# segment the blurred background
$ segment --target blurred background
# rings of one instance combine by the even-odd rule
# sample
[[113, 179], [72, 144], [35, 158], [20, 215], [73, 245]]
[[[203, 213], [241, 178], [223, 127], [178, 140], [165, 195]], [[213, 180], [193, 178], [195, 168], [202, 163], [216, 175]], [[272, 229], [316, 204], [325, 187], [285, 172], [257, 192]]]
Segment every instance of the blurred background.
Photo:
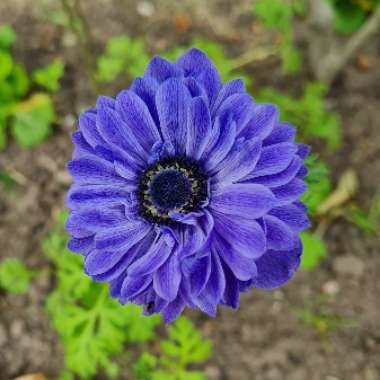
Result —
[[[380, 380], [380, 0], [374, 0], [122, 0], [1, 0], [0, 9], [0, 380], [72, 380], [76, 379], [167, 380]], [[139, 307], [119, 305], [108, 297], [107, 285], [93, 283], [82, 274], [81, 259], [66, 250], [64, 197], [71, 180], [64, 168], [72, 152], [70, 137], [79, 113], [94, 104], [98, 94], [113, 96], [141, 74], [151, 56], [159, 54], [173, 60], [189, 46], [196, 46], [208, 53], [226, 81], [235, 77], [244, 78], [247, 89], [257, 101], [270, 101], [279, 105], [283, 119], [298, 126], [298, 140], [312, 145], [312, 154], [307, 161], [309, 190], [304, 196], [313, 224], [302, 236], [305, 249], [300, 270], [288, 285], [273, 291], [253, 290], [242, 296], [239, 310], [220, 309], [215, 320], [190, 310], [172, 326], [165, 326], [159, 317], [141, 317]]]

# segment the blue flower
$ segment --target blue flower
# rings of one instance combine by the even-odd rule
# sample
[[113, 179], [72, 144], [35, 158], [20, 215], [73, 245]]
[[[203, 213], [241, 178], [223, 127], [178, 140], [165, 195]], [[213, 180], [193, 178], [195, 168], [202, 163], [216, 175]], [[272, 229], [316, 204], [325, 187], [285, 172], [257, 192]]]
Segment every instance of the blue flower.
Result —
[[196, 49], [190, 49], [173, 64], [157, 56], [151, 60], [143, 77], [135, 79], [129, 90], [118, 93], [116, 100], [100, 96], [95, 107], [83, 113], [79, 118], [78, 129], [72, 136], [74, 147], [73, 158], [67, 167], [74, 180], [66, 199], [71, 211], [65, 227], [70, 235], [69, 248], [85, 257], [85, 272], [96, 281], [110, 282], [110, 294], [122, 303], [132, 302], [143, 306], [146, 314], [161, 312], [166, 322], [174, 321], [186, 307], [199, 309], [214, 317], [219, 303], [237, 309], [240, 293], [252, 288], [275, 288], [287, 282], [299, 266], [302, 249], [299, 233], [309, 225], [305, 206], [298, 200], [306, 188], [304, 159], [308, 152], [308, 146], [294, 143], [295, 128], [279, 121], [278, 109], [274, 105], [256, 103], [246, 92], [240, 79], [222, 84], [217, 70], [204, 53]]

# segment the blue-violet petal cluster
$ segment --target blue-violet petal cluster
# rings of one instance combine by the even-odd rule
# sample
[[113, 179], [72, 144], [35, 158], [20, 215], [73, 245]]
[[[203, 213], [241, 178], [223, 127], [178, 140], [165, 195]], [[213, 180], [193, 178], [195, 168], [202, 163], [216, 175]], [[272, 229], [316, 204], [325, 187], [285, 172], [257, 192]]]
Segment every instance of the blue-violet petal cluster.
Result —
[[99, 97], [96, 106], [80, 115], [77, 129], [72, 136], [74, 147], [73, 158], [67, 165], [74, 182], [67, 195], [67, 203], [71, 211], [65, 226], [70, 235], [69, 249], [84, 256], [85, 272], [96, 281], [109, 282], [111, 296], [123, 303], [131, 302], [144, 306], [144, 314], [161, 313], [167, 323], [176, 319], [186, 307], [199, 309], [214, 317], [219, 303], [236, 309], [239, 305], [239, 295], [253, 287], [270, 289], [286, 283], [298, 268], [302, 251], [299, 233], [309, 225], [305, 206], [298, 200], [306, 188], [304, 180], [307, 171], [304, 164], [309, 147], [294, 142], [295, 128], [280, 121], [278, 110], [273, 104], [256, 103], [247, 93], [241, 80], [237, 79], [223, 84], [216, 68], [204, 53], [196, 49], [191, 49], [173, 63], [156, 56], [150, 62], [143, 77], [135, 79], [130, 88], [119, 93], [116, 98]]

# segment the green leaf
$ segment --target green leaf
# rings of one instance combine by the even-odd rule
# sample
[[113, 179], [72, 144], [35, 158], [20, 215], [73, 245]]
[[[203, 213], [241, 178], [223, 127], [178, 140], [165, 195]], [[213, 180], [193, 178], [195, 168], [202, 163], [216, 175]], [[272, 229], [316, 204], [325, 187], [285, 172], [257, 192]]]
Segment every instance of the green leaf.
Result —
[[50, 97], [45, 94], [35, 94], [30, 98], [23, 102], [19, 103], [14, 111], [14, 116], [12, 122], [12, 133], [17, 142], [23, 147], [30, 148], [40, 143], [50, 135], [51, 131], [51, 124], [55, 121], [56, 117], [53, 103]]
[[293, 11], [290, 5], [287, 0], [255, 0], [254, 12], [256, 15], [263, 23], [265, 27], [283, 31], [289, 28], [293, 15]]
[[28, 91], [30, 86], [30, 82], [26, 71], [23, 65], [19, 64], [15, 64], [7, 80], [9, 84], [12, 89], [13, 95], [13, 97], [18, 99], [24, 97]]
[[8, 258], [0, 262], [0, 287], [4, 289], [8, 292], [12, 294], [20, 295], [26, 293], [29, 287], [30, 280], [37, 274], [33, 271], [28, 270], [26, 266], [20, 261], [16, 259], [12, 258]]
[[0, 50], [0, 83], [6, 79], [8, 77], [12, 70], [13, 66], [13, 61], [12, 56], [8, 53]]
[[328, 169], [326, 165], [323, 161], [317, 159], [316, 155], [311, 155], [306, 158], [305, 163], [308, 169], [308, 173], [305, 179], [308, 185], [307, 191], [302, 195], [302, 200], [306, 205], [308, 209], [309, 214], [313, 215], [315, 213], [317, 208], [322, 201], [327, 198], [332, 189], [332, 186], [330, 178]]
[[100, 82], [110, 82], [116, 79], [119, 74], [126, 73], [131, 78], [137, 77], [142, 75], [149, 60], [148, 56], [145, 52], [145, 47], [143, 41], [139, 39], [133, 39], [126, 35], [112, 37], [107, 43], [105, 53], [98, 58], [97, 65], [97, 77]]
[[301, 258], [301, 268], [307, 270], [311, 270], [315, 268], [327, 253], [327, 248], [323, 240], [316, 236], [306, 231], [301, 233], [301, 238], [303, 245], [303, 252]]
[[282, 63], [282, 69], [284, 73], [289, 74], [294, 74], [300, 71], [302, 64], [302, 59], [299, 50], [293, 45], [292, 41], [285, 41], [285, 43], [281, 44], [280, 49], [280, 55]]
[[137, 379], [142, 380], [149, 380], [152, 378], [152, 374], [156, 367], [158, 362], [157, 358], [153, 355], [148, 352], [143, 352], [135, 363], [132, 364], [132, 370]]
[[335, 16], [335, 23], [334, 21], [335, 28], [338, 32], [347, 34], [352, 33], [358, 30], [363, 23], [366, 16], [366, 12], [361, 8], [357, 5], [348, 0], [339, 1], [334, 4]]
[[302, 139], [307, 141], [316, 137], [326, 141], [328, 149], [332, 151], [338, 147], [341, 141], [341, 124], [339, 116], [335, 113], [328, 110], [326, 106], [324, 98], [327, 92], [327, 86], [321, 82], [311, 82], [306, 85], [303, 94], [300, 98], [294, 98], [283, 93], [279, 92], [272, 88], [265, 88], [260, 91], [257, 96], [258, 101], [271, 102], [279, 106], [282, 120], [290, 122], [297, 127]]
[[56, 59], [51, 63], [42, 68], [35, 70], [32, 76], [35, 83], [49, 91], [52, 92], [59, 90], [60, 86], [59, 81], [64, 73], [64, 62], [60, 59]]
[[16, 35], [12, 27], [8, 25], [2, 25], [0, 28], [0, 49], [4, 49], [5, 50], [10, 48], [16, 39]]

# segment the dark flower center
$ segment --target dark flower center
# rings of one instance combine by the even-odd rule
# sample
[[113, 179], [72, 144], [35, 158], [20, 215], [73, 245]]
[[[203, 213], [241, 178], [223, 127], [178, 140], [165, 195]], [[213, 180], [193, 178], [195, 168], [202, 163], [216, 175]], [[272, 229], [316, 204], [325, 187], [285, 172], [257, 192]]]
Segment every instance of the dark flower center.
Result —
[[199, 165], [194, 161], [184, 157], [170, 157], [161, 160], [149, 167], [141, 174], [139, 185], [140, 213], [144, 218], [154, 223], [166, 225], [171, 225], [177, 223], [168, 215], [172, 211], [185, 213], [196, 210], [207, 197], [207, 177]]
[[157, 206], [161, 210], [172, 210], [186, 205], [190, 199], [192, 194], [190, 181], [184, 173], [176, 169], [164, 169], [153, 177], [150, 183], [149, 190], [149, 194], [153, 204]]

